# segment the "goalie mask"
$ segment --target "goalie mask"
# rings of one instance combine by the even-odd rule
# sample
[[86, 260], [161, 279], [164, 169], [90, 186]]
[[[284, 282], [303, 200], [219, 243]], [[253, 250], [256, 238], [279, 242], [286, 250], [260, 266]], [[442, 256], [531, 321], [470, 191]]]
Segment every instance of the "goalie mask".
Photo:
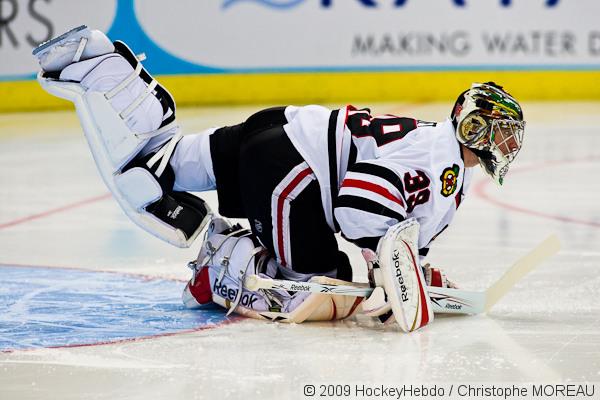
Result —
[[499, 86], [492, 82], [482, 83], [474, 83], [471, 88], [460, 95], [453, 109], [452, 118], [458, 141], [471, 150], [477, 155], [483, 168], [497, 183], [501, 185], [512, 161], [514, 160], [522, 145], [525, 124], [521, 107], [516, 100]]

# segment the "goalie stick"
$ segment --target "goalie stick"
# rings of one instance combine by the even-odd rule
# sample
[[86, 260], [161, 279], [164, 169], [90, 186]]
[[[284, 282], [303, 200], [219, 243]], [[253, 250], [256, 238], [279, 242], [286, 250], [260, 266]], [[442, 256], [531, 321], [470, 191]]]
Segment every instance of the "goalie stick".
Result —
[[[472, 314], [487, 312], [512, 289], [514, 285], [541, 263], [557, 253], [561, 247], [557, 235], [551, 235], [527, 254], [521, 258], [510, 267], [501, 278], [484, 291], [471, 291], [458, 289], [434, 287], [428, 286], [427, 290], [435, 313]], [[249, 275], [245, 281], [245, 287], [250, 290], [267, 289], [281, 289], [289, 291], [300, 291], [362, 297], [367, 297], [375, 290], [365, 283], [356, 283], [352, 285], [330, 285], [311, 282], [301, 282], [263, 278], [256, 275]]]
[[[356, 283], [352, 285], [334, 285], [322, 284], [314, 282], [298, 282], [294, 281], [263, 278], [256, 275], [251, 275], [246, 278], [244, 286], [249, 290], [268, 289], [280, 289], [290, 291], [298, 291], [338, 295], [342, 295], [362, 297], [368, 297], [375, 290], [367, 284]], [[477, 314], [484, 312], [485, 296], [485, 292], [468, 291], [464, 290], [434, 287], [428, 286], [427, 291], [431, 299], [433, 309], [435, 313]]]

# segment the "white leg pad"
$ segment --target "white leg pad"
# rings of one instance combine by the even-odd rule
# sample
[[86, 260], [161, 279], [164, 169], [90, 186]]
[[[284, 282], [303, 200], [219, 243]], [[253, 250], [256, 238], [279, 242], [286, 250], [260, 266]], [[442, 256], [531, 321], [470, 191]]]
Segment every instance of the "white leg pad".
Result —
[[114, 178], [116, 186], [127, 202], [136, 210], [140, 211], [148, 205], [157, 201], [162, 197], [163, 193], [162, 189], [152, 174], [147, 170], [139, 167], [135, 167], [126, 171], [122, 174], [118, 175]]
[[[136, 168], [123, 172], [123, 168], [136, 156], [153, 137], [166, 134], [171, 136], [170, 142], [163, 147], [172, 152], [176, 143], [181, 137], [181, 133], [174, 120], [162, 127], [149, 132], [137, 132], [130, 128], [132, 114], [136, 112], [135, 118], [141, 121], [140, 126], [148, 123], [144, 120], [146, 104], [151, 100], [155, 111], [158, 101], [151, 92], [157, 85], [155, 81], [146, 85], [139, 76], [140, 72], [146, 73], [140, 65], [134, 69], [120, 54], [112, 53], [71, 65], [67, 67], [84, 77], [82, 83], [47, 78], [43, 72], [38, 73], [38, 81], [47, 92], [74, 103], [82, 128], [99, 171], [106, 185], [128, 217], [136, 224], [146, 231], [163, 240], [178, 247], [189, 247], [204, 227], [210, 218], [206, 217], [196, 226], [186, 233], [182, 230], [145, 211], [144, 207], [161, 198], [163, 194], [161, 187], [151, 173], [140, 168]], [[118, 86], [118, 82], [114, 82], [114, 76], [98, 74], [102, 82], [97, 81], [96, 90], [84, 85], [86, 77], [92, 76], [103, 63], [122, 66], [126, 63], [124, 71], [128, 81]], [[170, 157], [170, 152], [162, 160], [157, 175], [161, 174]], [[122, 104], [124, 98], [127, 103], [123, 110], [115, 109], [115, 100]], [[108, 88], [104, 91], [97, 89], [108, 83], [115, 91]], [[80, 65], [89, 72], [78, 71], [79, 64], [89, 63], [88, 66]], [[151, 122], [153, 126], [161, 125], [159, 120]], [[156, 118], [155, 112], [147, 118]], [[111, 67], [106, 71], [114, 71]]]

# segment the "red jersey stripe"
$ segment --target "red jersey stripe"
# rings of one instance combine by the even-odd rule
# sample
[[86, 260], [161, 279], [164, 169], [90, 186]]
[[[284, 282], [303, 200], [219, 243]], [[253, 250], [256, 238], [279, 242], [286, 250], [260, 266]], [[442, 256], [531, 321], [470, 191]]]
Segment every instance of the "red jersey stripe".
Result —
[[285, 201], [287, 197], [306, 177], [312, 173], [312, 170], [310, 168], [306, 168], [298, 173], [298, 174], [285, 188], [281, 193], [278, 198], [277, 203], [277, 231], [278, 235], [277, 240], [277, 244], [281, 261], [282, 266], [287, 266], [287, 261], [285, 258], [284, 248], [283, 227], [283, 209]]
[[345, 179], [342, 184], [342, 187], [352, 187], [370, 191], [380, 195], [404, 207], [403, 200], [395, 196], [387, 189], [379, 185], [369, 182], [353, 179]]

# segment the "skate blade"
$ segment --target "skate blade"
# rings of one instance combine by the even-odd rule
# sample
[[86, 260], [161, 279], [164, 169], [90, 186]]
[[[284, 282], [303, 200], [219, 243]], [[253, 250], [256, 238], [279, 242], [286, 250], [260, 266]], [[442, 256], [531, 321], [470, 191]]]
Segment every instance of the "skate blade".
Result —
[[49, 40], [41, 44], [32, 51], [32, 55], [37, 57], [41, 53], [45, 50], [55, 45], [64, 41], [72, 36], [77, 33], [87, 29], [87, 25], [82, 25], [72, 29], [65, 33], [55, 38]]

